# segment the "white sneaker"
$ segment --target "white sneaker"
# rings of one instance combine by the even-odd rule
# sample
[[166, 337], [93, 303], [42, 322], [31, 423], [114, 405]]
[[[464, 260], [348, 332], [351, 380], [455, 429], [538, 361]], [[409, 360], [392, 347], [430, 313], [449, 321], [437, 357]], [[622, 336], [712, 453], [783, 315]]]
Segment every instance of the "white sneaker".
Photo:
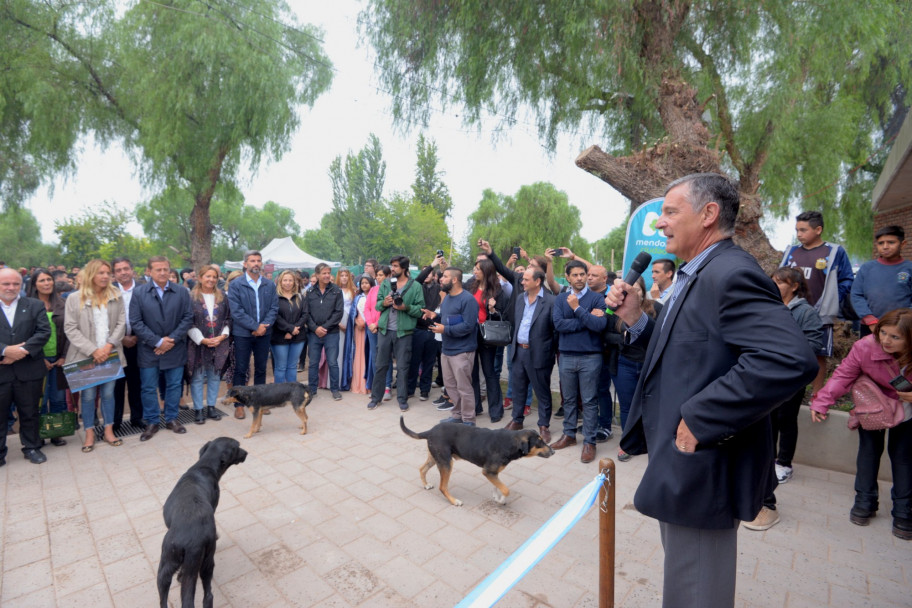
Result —
[[777, 510], [770, 509], [764, 506], [761, 509], [757, 517], [752, 522], [742, 522], [742, 525], [749, 530], [759, 531], [763, 531], [768, 529], [779, 523], [780, 517]]
[[783, 484], [789, 481], [792, 476], [793, 472], [793, 467], [783, 466], [776, 463], [775, 466], [775, 470], [778, 483]]

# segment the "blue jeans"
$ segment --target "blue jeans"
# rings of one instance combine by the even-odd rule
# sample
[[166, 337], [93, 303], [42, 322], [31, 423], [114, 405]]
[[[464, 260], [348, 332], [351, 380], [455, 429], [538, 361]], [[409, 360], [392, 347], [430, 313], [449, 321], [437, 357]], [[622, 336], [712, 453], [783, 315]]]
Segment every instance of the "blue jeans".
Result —
[[[57, 388], [57, 378], [58, 368], [56, 367], [48, 371], [44, 397], [44, 406], [41, 410], [50, 413], [58, 413], [67, 411], [66, 396], [66, 390]], [[53, 363], [57, 361], [58, 357], [46, 357], [46, 359], [49, 363]]]
[[316, 391], [318, 386], [319, 365], [321, 353], [325, 350], [328, 368], [330, 391], [335, 392], [340, 391], [340, 372], [338, 362], [338, 355], [340, 342], [338, 332], [329, 333], [322, 337], [318, 337], [316, 333], [310, 332], [308, 338], [308, 354], [309, 358], [308, 383], [311, 391]]
[[274, 383], [293, 382], [297, 382], [297, 366], [300, 355], [306, 345], [305, 341], [272, 345], [273, 358], [275, 366], [274, 373]]
[[[157, 390], [160, 370], [156, 367], [150, 368], [140, 368], [140, 377], [142, 388], [143, 419], [148, 424], [158, 425], [160, 421], [161, 411], [159, 406]], [[179, 404], [181, 393], [184, 368], [180, 367], [161, 371], [165, 380], [164, 414], [166, 423], [177, 419], [179, 411]]]
[[113, 425], [115, 399], [114, 401], [114, 388], [116, 381], [113, 380], [98, 386], [87, 388], [81, 391], [82, 416], [84, 428], [89, 429], [95, 427], [95, 404], [96, 392], [100, 390], [101, 394], [101, 411], [105, 426]]
[[598, 418], [598, 427], [611, 431], [613, 419], [614, 407], [614, 400], [611, 391], [611, 381], [609, 359], [607, 356], [603, 355], [602, 367], [599, 379], [598, 396], [599, 407]]
[[578, 419], [578, 402], [581, 397], [583, 410], [583, 441], [594, 446], [598, 423], [598, 390], [602, 361], [601, 353], [582, 355], [569, 355], [562, 352], [559, 358], [559, 371], [562, 393], [562, 406], [564, 410], [563, 433], [575, 439]]
[[634, 394], [643, 365], [641, 362], [637, 362], [620, 355], [618, 359], [618, 370], [617, 375], [612, 377], [617, 394], [620, 412], [620, 420], [622, 431], [623, 431], [632, 402]]
[[195, 371], [192, 377], [190, 388], [194, 410], [201, 410], [203, 407], [203, 388], [205, 383], [206, 389], [206, 406], [215, 406], [220, 384], [220, 372], [212, 367], [201, 367]]
[[235, 370], [233, 380], [233, 386], [244, 386], [247, 381], [251, 351], [253, 353], [254, 363], [253, 385], [265, 384], [267, 367], [267, 361], [270, 348], [271, 332], [259, 337], [234, 335], [235, 357]]

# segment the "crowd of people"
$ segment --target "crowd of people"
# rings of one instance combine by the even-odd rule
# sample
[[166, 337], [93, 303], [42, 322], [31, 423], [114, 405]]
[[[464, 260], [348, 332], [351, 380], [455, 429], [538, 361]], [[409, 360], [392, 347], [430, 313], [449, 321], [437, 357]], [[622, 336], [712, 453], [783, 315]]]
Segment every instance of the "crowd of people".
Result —
[[[311, 273], [283, 269], [274, 279], [264, 275], [260, 252], [246, 252], [242, 270], [225, 275], [215, 264], [176, 272], [166, 257], [154, 256], [139, 273], [129, 259], [91, 260], [82, 268], [0, 269], [0, 298], [7, 323], [0, 322], [0, 422], [11, 422], [15, 406], [24, 456], [35, 464], [45, 461], [37, 426], [39, 411], [81, 410], [85, 453], [94, 450], [96, 401], [100, 407], [104, 442], [116, 447], [128, 399], [130, 423], [143, 429], [139, 440], [148, 441], [163, 427], [176, 433], [187, 432], [177, 418], [184, 385], [189, 384], [196, 424], [222, 417], [215, 405], [221, 385], [265, 384], [270, 357], [275, 382], [293, 382], [306, 367], [309, 388], [341, 401], [343, 391], [366, 395], [366, 409], [375, 410], [395, 395], [400, 411], [408, 411], [411, 397], [428, 402], [433, 385], [443, 389], [433, 406], [447, 414], [443, 422], [473, 426], [484, 410], [494, 425], [509, 415], [505, 429], [522, 430], [537, 398], [534, 426], [555, 451], [581, 444], [580, 461], [593, 462], [597, 444], [611, 440], [616, 398], [623, 437], [616, 455], [621, 462], [646, 452], [651, 456], [635, 500], [638, 510], [659, 520], [666, 553], [666, 597], [691, 597], [694, 605], [722, 605], [734, 594], [735, 531], [742, 520], [746, 529], [765, 530], [778, 523], [775, 487], [792, 479], [800, 407], [810, 382], [812, 418], [817, 423], [862, 374], [870, 377], [885, 397], [901, 403], [903, 420], [888, 430], [859, 429], [858, 469], [850, 521], [865, 526], [878, 510], [877, 468], [886, 442], [893, 472], [893, 535], [912, 540], [912, 388], [895, 383], [912, 371], [912, 263], [901, 258], [905, 235], [901, 226], [882, 227], [874, 236], [878, 257], [853, 273], [843, 247], [823, 240], [823, 216], [813, 210], [796, 216], [797, 245], [788, 249], [771, 277], [730, 240], [739, 203], [736, 187], [724, 176], [700, 174], [671, 183], [656, 227], [665, 233], [672, 258], [653, 261], [651, 290], [641, 276], [632, 286], [563, 247], [531, 256], [518, 246], [504, 262], [483, 238], [471, 271], [449, 266], [442, 251], [413, 278], [411, 260], [400, 254], [385, 264], [368, 258], [360, 275], [319, 263]], [[80, 360], [107, 361], [116, 351], [125, 377], [72, 394], [62, 366]], [[862, 337], [827, 382], [827, 359], [833, 355], [833, 326], [840, 318], [859, 319]], [[560, 405], [554, 410], [551, 377], [558, 366]], [[554, 258], [565, 259], [563, 285], [554, 278]], [[695, 543], [712, 549], [683, 557]], [[507, 391], [500, 386], [504, 359], [507, 364]], [[0, 444], [0, 467], [7, 453], [5, 435]], [[560, 433], [551, 431], [554, 418], [561, 419]]]

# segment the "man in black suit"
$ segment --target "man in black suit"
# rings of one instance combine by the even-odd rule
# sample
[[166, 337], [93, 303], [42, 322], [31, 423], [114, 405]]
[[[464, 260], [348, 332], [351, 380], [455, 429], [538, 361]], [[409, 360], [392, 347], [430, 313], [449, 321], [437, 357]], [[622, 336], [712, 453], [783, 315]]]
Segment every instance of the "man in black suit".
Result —
[[0, 317], [0, 417], [0, 429], [4, 430], [0, 435], [0, 467], [6, 464], [6, 437], [7, 419], [11, 402], [15, 402], [19, 416], [20, 436], [24, 457], [34, 464], [40, 464], [46, 461], [46, 457], [41, 451], [41, 439], [39, 435], [39, 406], [46, 370], [43, 348], [52, 333], [44, 304], [36, 299], [20, 296], [22, 276], [14, 270], [5, 268], [0, 271], [0, 307], [3, 313]]
[[134, 427], [143, 428], [143, 411], [141, 397], [141, 385], [137, 354], [137, 345], [138, 339], [134, 332], [129, 319], [130, 302], [135, 289], [141, 283], [134, 278], [134, 269], [131, 260], [126, 257], [115, 257], [112, 263], [114, 276], [116, 280], [115, 286], [119, 288], [124, 301], [124, 306], [127, 313], [125, 334], [122, 343], [123, 353], [127, 362], [124, 368], [124, 377], [116, 380], [115, 389], [115, 405], [113, 425], [115, 432], [120, 428], [123, 416], [125, 401], [125, 397], [129, 398], [130, 422]]
[[552, 402], [550, 384], [555, 358], [556, 343], [552, 312], [552, 307], [555, 296], [544, 289], [545, 273], [539, 269], [530, 267], [524, 271], [521, 282], [524, 292], [516, 299], [514, 313], [514, 330], [512, 342], [514, 399], [517, 405], [512, 409], [512, 420], [504, 427], [510, 430], [523, 429], [524, 407], [530, 384], [538, 399], [538, 426], [542, 439], [547, 443], [551, 441], [550, 425]]
[[774, 483], [770, 413], [816, 376], [816, 359], [773, 284], [754, 259], [731, 241], [739, 205], [739, 192], [732, 180], [717, 174], [695, 174], [673, 182], [666, 192], [657, 228], [667, 236], [667, 251], [686, 261], [679, 271], [674, 291], [656, 320], [642, 313], [636, 290], [617, 279], [605, 300], [628, 326], [627, 341], [649, 340], [646, 355], [620, 447], [629, 454], [650, 454], [648, 464], [633, 500], [638, 511], [658, 520], [665, 554], [664, 606], [728, 607], [734, 605], [738, 523], [753, 520]]

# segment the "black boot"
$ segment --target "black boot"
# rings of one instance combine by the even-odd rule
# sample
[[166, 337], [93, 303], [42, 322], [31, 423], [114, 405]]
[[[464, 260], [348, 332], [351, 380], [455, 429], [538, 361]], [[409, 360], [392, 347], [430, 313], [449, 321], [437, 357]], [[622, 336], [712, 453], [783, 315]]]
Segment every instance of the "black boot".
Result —
[[194, 422], [197, 424], [204, 424], [206, 416], [203, 409], [195, 410], [195, 418]]
[[205, 409], [205, 414], [207, 418], [214, 420], [220, 420], [222, 417], [221, 413], [213, 406], [207, 406]]

